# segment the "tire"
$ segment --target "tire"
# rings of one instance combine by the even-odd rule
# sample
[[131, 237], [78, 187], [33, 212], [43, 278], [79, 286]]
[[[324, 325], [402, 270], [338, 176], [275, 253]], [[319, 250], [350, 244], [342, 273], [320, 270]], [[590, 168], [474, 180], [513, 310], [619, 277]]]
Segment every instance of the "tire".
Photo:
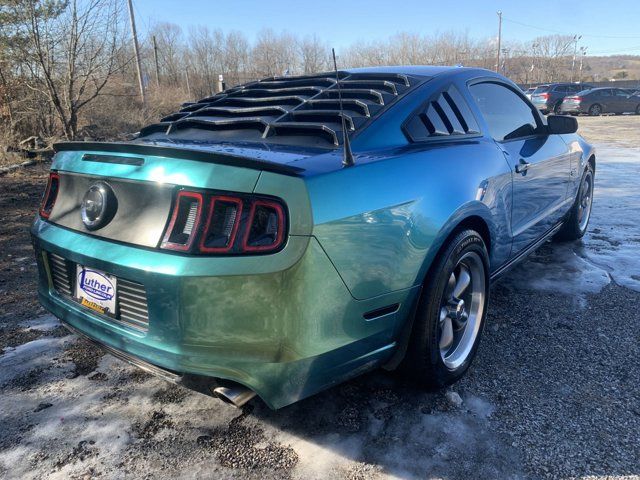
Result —
[[600, 116], [602, 113], [602, 107], [598, 104], [594, 104], [589, 107], [588, 114], [591, 116]]
[[[481, 236], [473, 230], [464, 230], [457, 234], [446, 246], [436, 260], [425, 283], [416, 313], [412, 332], [404, 362], [403, 369], [412, 380], [429, 389], [439, 389], [458, 381], [469, 367], [475, 355], [485, 323], [489, 292], [489, 266], [487, 249]], [[467, 286], [460, 294], [454, 291], [468, 280]]]
[[[560, 241], [574, 241], [583, 237], [587, 230], [590, 218], [592, 207], [595, 175], [592, 167], [589, 162], [582, 175], [577, 195], [571, 210], [568, 215], [561, 228], [553, 239]], [[588, 197], [585, 204], [585, 195], [588, 195]]]
[[553, 108], [553, 112], [555, 115], [559, 115], [561, 114], [560, 107], [561, 109], [562, 100], [556, 103]]

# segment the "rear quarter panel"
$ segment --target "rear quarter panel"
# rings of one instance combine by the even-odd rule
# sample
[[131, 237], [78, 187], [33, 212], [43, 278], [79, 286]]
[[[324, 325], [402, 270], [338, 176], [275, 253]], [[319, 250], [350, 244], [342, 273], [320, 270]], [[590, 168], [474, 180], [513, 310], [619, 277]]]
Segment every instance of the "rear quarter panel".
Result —
[[449, 233], [464, 219], [472, 215], [481, 217], [486, 223], [493, 239], [490, 254], [493, 268], [506, 261], [510, 254], [511, 173], [508, 165], [493, 141], [483, 138], [473, 140], [404, 147], [362, 155], [354, 167], [308, 179], [308, 188], [313, 211], [314, 228], [313, 233], [327, 253], [355, 298], [364, 299], [421, 284], [432, 260]]

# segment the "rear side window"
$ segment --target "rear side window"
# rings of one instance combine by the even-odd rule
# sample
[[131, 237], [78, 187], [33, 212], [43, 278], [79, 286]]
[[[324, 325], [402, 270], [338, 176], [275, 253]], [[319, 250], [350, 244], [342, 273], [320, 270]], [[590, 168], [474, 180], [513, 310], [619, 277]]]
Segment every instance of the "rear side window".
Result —
[[606, 89], [598, 91], [599, 96], [606, 97], [611, 97], [612, 95], [612, 93], [610, 89]]
[[565, 85], [558, 85], [560, 86], [556, 86], [554, 89], [555, 92], [567, 92], [569, 91], [569, 87]]
[[470, 91], [486, 122], [492, 137], [497, 141], [501, 141], [535, 135], [537, 127], [537, 121], [529, 104], [508, 88], [500, 84], [486, 82], [488, 83], [480, 83], [470, 86]]
[[412, 114], [403, 125], [403, 131], [410, 141], [419, 142], [437, 138], [456, 137], [479, 134], [479, 128], [472, 112], [463, 96], [455, 86], [451, 85], [445, 90], [438, 92], [427, 101], [418, 112]]

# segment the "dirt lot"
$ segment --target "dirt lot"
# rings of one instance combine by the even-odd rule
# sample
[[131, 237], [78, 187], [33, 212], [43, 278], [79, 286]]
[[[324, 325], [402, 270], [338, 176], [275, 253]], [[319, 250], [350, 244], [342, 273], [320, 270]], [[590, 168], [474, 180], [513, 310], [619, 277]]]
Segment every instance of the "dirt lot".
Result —
[[30, 167], [0, 178], [0, 442], [0, 478], [156, 478], [160, 477], [279, 478], [640, 478], [640, 194], [640, 116], [580, 118], [580, 132], [598, 146], [595, 201], [590, 231], [582, 243], [548, 244], [493, 287], [490, 313], [479, 355], [467, 376], [448, 391], [430, 394], [411, 388], [392, 375], [377, 371], [274, 413], [257, 400], [240, 410], [157, 380], [99, 351], [63, 330], [55, 318], [44, 314], [35, 301], [35, 268], [27, 231], [46, 179], [45, 166]]

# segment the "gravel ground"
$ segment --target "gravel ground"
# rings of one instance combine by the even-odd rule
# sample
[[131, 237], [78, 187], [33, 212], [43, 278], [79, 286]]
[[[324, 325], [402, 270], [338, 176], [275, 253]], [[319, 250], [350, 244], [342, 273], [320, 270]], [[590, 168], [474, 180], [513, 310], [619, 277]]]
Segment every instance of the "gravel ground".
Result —
[[238, 410], [220, 402], [165, 383], [123, 363], [61, 329], [56, 319], [41, 313], [34, 302], [31, 258], [25, 233], [27, 212], [36, 208], [30, 192], [41, 185], [45, 174], [38, 167], [0, 179], [0, 213], [4, 220], [0, 240], [0, 478], [147, 478], [170, 477], [367, 479], [388, 478], [640, 478], [640, 229], [637, 214], [640, 210], [640, 117], [580, 118], [581, 132], [598, 145], [597, 187], [591, 229], [584, 241], [573, 244], [547, 244], [493, 287], [489, 318], [478, 356], [467, 376], [447, 391], [429, 394], [411, 387], [392, 374], [376, 371], [274, 413], [257, 400]]

